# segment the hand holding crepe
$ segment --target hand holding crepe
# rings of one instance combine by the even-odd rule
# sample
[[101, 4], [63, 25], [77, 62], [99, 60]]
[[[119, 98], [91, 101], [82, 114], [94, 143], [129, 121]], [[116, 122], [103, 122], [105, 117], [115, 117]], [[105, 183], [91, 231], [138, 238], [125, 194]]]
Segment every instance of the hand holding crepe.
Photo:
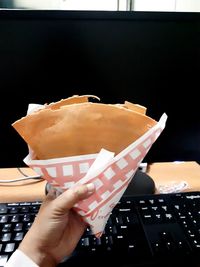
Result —
[[75, 96], [47, 105], [43, 108], [32, 113], [16, 121], [12, 125], [34, 152], [36, 159], [47, 159], [81, 155], [98, 153], [103, 148], [117, 154], [127, 147], [141, 136], [158, 122], [145, 115], [146, 109], [145, 107], [127, 102], [123, 104], [108, 104], [89, 102], [87, 98], [95, 96], [83, 96]]
[[80, 201], [74, 209], [78, 214], [82, 216], [87, 223], [96, 237], [100, 237], [103, 232], [107, 221], [112, 210], [119, 201], [135, 173], [139, 165], [152, 145], [158, 137], [164, 128], [167, 116], [164, 114], [158, 122], [145, 115], [146, 111], [145, 107], [125, 101], [125, 104], [105, 104], [98, 102], [97, 103], [88, 101], [91, 97], [99, 99], [94, 96], [82, 95], [84, 96], [74, 96], [48, 105], [38, 106], [25, 116], [12, 124], [13, 126], [29, 146], [29, 155], [23, 160], [26, 164], [48, 181], [51, 186], [55, 188], [58, 193], [80, 184], [93, 183], [96, 190], [94, 194], [84, 201]]

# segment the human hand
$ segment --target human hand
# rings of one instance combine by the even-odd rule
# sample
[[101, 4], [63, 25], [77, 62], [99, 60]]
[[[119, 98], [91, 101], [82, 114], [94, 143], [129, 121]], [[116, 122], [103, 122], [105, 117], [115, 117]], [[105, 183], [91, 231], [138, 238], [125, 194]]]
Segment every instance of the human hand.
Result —
[[86, 227], [86, 225], [80, 216], [71, 209], [73, 206], [81, 200], [85, 199], [95, 192], [94, 184], [87, 184], [78, 186], [72, 189], [67, 190], [56, 198], [55, 195], [55, 191], [50, 191], [40, 208], [39, 212], [32, 226], [20, 244], [19, 249], [32, 259], [35, 263], [41, 267], [52, 267], [57, 265], [65, 256], [69, 256], [74, 250]]

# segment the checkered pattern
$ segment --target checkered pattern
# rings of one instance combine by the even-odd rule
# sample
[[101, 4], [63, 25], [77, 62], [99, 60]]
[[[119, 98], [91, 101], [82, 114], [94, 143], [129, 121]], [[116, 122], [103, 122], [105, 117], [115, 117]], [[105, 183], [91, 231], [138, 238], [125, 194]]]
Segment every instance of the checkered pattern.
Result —
[[68, 162], [67, 157], [65, 162], [59, 162], [58, 158], [58, 162], [50, 163], [46, 165], [40, 164], [31, 164], [29, 165], [35, 172], [43, 177], [54, 187], [59, 187], [62, 189], [67, 189], [71, 187], [82, 178], [85, 176], [94, 161], [96, 157], [93, 155], [91, 155], [91, 158], [76, 160]]

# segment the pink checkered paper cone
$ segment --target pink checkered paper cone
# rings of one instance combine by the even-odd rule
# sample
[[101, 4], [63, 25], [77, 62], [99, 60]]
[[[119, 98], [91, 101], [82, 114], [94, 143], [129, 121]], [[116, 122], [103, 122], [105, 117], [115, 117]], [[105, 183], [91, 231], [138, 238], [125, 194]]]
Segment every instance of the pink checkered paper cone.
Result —
[[112, 210], [119, 201], [143, 159], [153, 144], [159, 136], [165, 127], [167, 115], [163, 114], [159, 121], [159, 122], [134, 142], [117, 155], [116, 156], [111, 152], [103, 149], [97, 154], [92, 154], [86, 155], [52, 159], [48, 160], [33, 160], [30, 153], [23, 161], [36, 172], [44, 178], [54, 187], [61, 191], [66, 190], [78, 184], [83, 184], [91, 182], [95, 184], [96, 189], [95, 193], [85, 200], [79, 202], [74, 208], [83, 218], [89, 225], [93, 233], [96, 237], [100, 237], [103, 231]]

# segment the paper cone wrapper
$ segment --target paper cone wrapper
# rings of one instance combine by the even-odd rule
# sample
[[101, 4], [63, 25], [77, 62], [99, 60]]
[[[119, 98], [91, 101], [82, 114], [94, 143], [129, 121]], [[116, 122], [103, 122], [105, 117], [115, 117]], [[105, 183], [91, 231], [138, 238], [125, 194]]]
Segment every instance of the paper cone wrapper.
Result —
[[153, 144], [159, 136], [165, 127], [167, 115], [163, 114], [159, 121], [147, 132], [117, 155], [116, 156], [111, 152], [103, 149], [97, 154], [92, 154], [86, 155], [52, 159], [48, 160], [32, 160], [30, 153], [24, 160], [25, 163], [50, 183], [52, 186], [61, 191], [66, 190], [78, 184], [93, 183], [95, 184], [96, 189], [95, 193], [85, 200], [79, 202], [74, 208], [83, 218], [89, 225], [93, 233], [96, 237], [100, 237], [103, 231], [112, 210], [119, 201], [131, 180], [143, 159]]

